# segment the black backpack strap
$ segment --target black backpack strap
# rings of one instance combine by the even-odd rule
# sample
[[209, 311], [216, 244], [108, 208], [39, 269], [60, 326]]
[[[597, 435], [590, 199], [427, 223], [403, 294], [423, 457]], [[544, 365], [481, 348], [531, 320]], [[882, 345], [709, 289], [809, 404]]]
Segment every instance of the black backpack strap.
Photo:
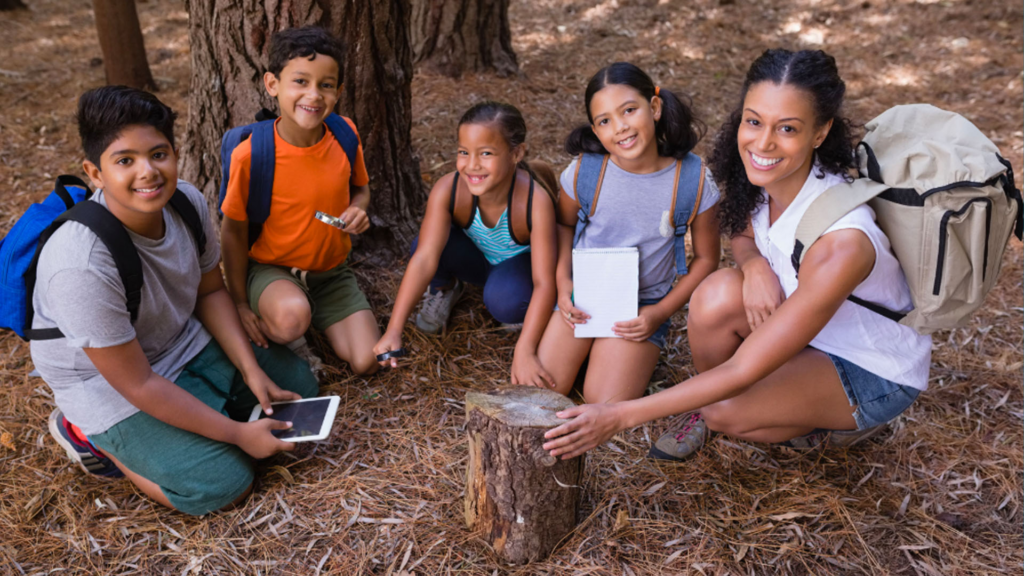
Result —
[[456, 170], [454, 174], [450, 193], [449, 206], [449, 211], [454, 225], [462, 229], [469, 228], [474, 220], [478, 206], [478, 198], [467, 190], [463, 196], [459, 196], [459, 174]]
[[[143, 275], [141, 263], [138, 253], [128, 233], [120, 221], [104, 207], [96, 202], [80, 202], [57, 218], [48, 226], [40, 236], [33, 259], [25, 276], [27, 297], [30, 305], [34, 290], [38, 260], [45, 244], [56, 230], [65, 222], [74, 221], [87, 226], [105, 245], [113, 258], [126, 293], [126, 305], [133, 325], [137, 320], [143, 283]], [[25, 335], [28, 340], [43, 340], [64, 337], [58, 328], [34, 330], [31, 326], [35, 310], [29, 305], [26, 315], [26, 326]]]
[[73, 175], [60, 175], [56, 179], [54, 191], [61, 199], [65, 204], [67, 209], [72, 208], [76, 203], [66, 188], [68, 186], [74, 186], [79, 187], [85, 190], [86, 194], [85, 198], [88, 199], [92, 194], [91, 190], [83, 180]]
[[197, 243], [200, 258], [205, 252], [206, 237], [200, 216], [195, 207], [184, 193], [180, 190], [175, 190], [169, 202], [183, 220]]

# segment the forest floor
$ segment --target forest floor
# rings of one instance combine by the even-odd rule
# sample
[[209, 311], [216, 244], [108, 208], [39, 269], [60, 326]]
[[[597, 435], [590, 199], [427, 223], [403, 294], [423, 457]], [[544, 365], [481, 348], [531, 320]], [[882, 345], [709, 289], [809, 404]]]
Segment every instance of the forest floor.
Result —
[[[55, 405], [46, 384], [32, 376], [28, 346], [9, 333], [0, 334], [0, 574], [608, 574], [849, 574], [966, 575], [1020, 573], [1024, 562], [1024, 446], [1022, 442], [1024, 345], [1021, 243], [1013, 239], [1004, 258], [1002, 277], [979, 314], [965, 327], [935, 334], [930, 389], [881, 436], [856, 449], [807, 454], [720, 437], [686, 464], [666, 464], [643, 457], [666, 423], [656, 422], [625, 431], [587, 456], [580, 525], [546, 561], [519, 568], [502, 565], [484, 542], [463, 527], [462, 495], [466, 448], [462, 400], [466, 392], [505, 382], [515, 340], [482, 311], [478, 290], [457, 307], [447, 333], [437, 338], [406, 330], [415, 357], [405, 369], [363, 380], [332, 358], [324, 392], [343, 398], [330, 440], [261, 462], [255, 494], [236, 510], [195, 518], [165, 510], [142, 496], [128, 481], [105, 482], [83, 475], [48, 436], [45, 419]], [[692, 0], [513, 0], [510, 15], [522, 75], [501, 80], [485, 73], [453, 79], [418, 74], [413, 83], [413, 137], [426, 183], [452, 169], [455, 124], [463, 109], [484, 98], [510, 101], [524, 111], [532, 154], [564, 167], [568, 159], [559, 146], [571, 127], [586, 120], [581, 99], [587, 78], [610, 61], [630, 60], [648, 71], [660, 85], [690, 94], [710, 130], [698, 151], [703, 152], [733, 105], [747, 65], [766, 47], [823, 48], [835, 56], [848, 88], [847, 113], [861, 124], [896, 103], [926, 102], [964, 114], [995, 142], [1022, 175], [1024, 47], [1020, 3], [1007, 0]], [[30, 203], [44, 198], [58, 173], [81, 173], [82, 158], [73, 118], [77, 95], [105, 81], [90, 3], [86, 0], [24, 0], [31, 10], [0, 14], [0, 236]], [[138, 4], [148, 53], [161, 98], [181, 113], [178, 134], [183, 136], [189, 83], [188, 17], [180, 0], [151, 0]], [[656, 389], [683, 380], [692, 372], [683, 314], [678, 314], [652, 385]], [[388, 270], [361, 265], [356, 271], [382, 322], [391, 308], [403, 265]]]

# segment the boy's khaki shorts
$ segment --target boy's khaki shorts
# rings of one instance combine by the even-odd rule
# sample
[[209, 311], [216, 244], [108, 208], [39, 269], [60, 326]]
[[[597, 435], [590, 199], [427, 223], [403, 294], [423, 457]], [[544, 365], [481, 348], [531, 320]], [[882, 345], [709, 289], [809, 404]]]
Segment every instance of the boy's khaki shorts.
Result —
[[312, 311], [312, 326], [319, 331], [323, 331], [334, 324], [361, 310], [371, 310], [368, 301], [359, 288], [354, 274], [345, 262], [332, 269], [322, 272], [307, 272], [303, 274], [293, 274], [289, 269], [282, 266], [262, 264], [250, 260], [247, 281], [247, 293], [251, 309], [260, 317], [259, 301], [266, 288], [273, 282], [280, 280], [287, 280], [301, 289], [307, 297]]

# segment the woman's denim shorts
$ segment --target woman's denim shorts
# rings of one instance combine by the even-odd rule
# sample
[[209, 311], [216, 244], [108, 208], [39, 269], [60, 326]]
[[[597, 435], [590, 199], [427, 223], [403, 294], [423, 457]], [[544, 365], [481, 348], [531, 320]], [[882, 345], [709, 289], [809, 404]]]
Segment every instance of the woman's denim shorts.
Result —
[[918, 389], [893, 382], [875, 374], [849, 361], [832, 354], [826, 353], [834, 365], [851, 406], [855, 406], [854, 418], [859, 431], [883, 424], [893, 419], [907, 409], [921, 393]]

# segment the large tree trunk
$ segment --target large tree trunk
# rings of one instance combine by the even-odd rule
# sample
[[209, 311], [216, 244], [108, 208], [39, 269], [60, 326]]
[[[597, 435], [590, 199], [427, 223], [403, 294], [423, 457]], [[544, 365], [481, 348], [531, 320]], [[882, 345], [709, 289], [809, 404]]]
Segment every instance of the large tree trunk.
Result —
[[19, 9], [24, 9], [27, 7], [19, 0], [0, 0], [0, 11], [7, 11]]
[[219, 154], [220, 138], [228, 128], [253, 122], [255, 113], [263, 107], [276, 111], [276, 102], [264, 91], [262, 77], [268, 63], [269, 40], [274, 31], [311, 24], [320, 25], [343, 40], [347, 48], [343, 70], [344, 91], [339, 102], [339, 112], [354, 120], [361, 138], [372, 194], [369, 216], [375, 227], [357, 239], [360, 253], [382, 263], [403, 254], [416, 233], [415, 216], [424, 199], [418, 163], [411, 150], [411, 90], [412, 68], [407, 32], [408, 0], [294, 0], [287, 2], [265, 2], [261, 0], [186, 0], [192, 63], [188, 120], [181, 175], [201, 188], [209, 199], [215, 203], [221, 178]]
[[410, 32], [414, 64], [419, 68], [458, 78], [464, 71], [474, 72], [492, 70], [503, 76], [519, 73], [516, 56], [512, 48], [508, 16], [509, 0], [412, 0], [413, 11]]
[[123, 85], [151, 90], [156, 88], [147, 60], [142, 34], [134, 0], [93, 0], [93, 5], [97, 31], [105, 67], [106, 81], [108, 85]]

